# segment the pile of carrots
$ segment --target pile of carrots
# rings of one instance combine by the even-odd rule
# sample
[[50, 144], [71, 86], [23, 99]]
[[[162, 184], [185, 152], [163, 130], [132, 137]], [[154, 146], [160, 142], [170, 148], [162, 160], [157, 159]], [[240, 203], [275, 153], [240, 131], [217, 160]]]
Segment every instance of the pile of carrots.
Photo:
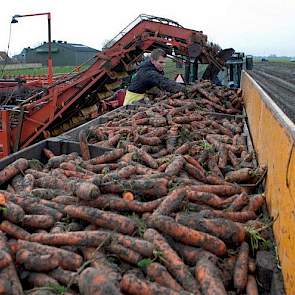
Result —
[[[264, 194], [257, 194], [257, 186], [265, 174], [265, 168], [255, 166], [254, 156], [247, 146], [247, 140], [243, 132], [242, 99], [239, 91], [212, 86], [207, 80], [192, 86], [186, 98], [180, 93], [172, 96], [167, 95], [157, 98], [149, 105], [140, 105], [134, 110], [122, 110], [109, 115], [103, 123], [80, 133], [81, 157], [77, 153], [58, 155], [47, 149], [43, 151], [48, 159], [46, 165], [34, 159], [19, 159], [0, 171], [0, 183], [3, 189], [0, 193], [1, 220], [0, 231], [0, 294], [31, 294], [35, 295], [68, 294], [96, 295], [101, 294], [136, 294], [140, 295], [173, 294], [258, 294], [255, 272], [255, 253], [251, 249], [247, 229], [250, 225], [257, 229], [264, 227], [258, 216], [264, 203]], [[98, 157], [90, 158], [89, 144], [109, 149]]]

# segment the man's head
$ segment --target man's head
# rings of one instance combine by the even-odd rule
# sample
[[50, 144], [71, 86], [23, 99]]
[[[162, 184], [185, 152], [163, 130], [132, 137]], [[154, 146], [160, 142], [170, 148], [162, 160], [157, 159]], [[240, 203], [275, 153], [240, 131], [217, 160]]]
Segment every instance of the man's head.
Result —
[[166, 52], [162, 49], [154, 49], [151, 53], [150, 58], [151, 62], [159, 71], [163, 71], [165, 66], [166, 60]]

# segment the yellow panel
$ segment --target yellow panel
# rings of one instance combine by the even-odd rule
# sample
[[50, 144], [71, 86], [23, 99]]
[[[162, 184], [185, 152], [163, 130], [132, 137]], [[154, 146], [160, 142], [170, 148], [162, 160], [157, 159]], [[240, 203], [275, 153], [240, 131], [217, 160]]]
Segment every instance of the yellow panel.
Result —
[[277, 245], [280, 262], [282, 269], [286, 291], [288, 295], [295, 295], [295, 148], [294, 144], [295, 140], [295, 126], [284, 114], [270, 98], [247, 73], [243, 72], [242, 81], [243, 96], [248, 119], [250, 132], [252, 137], [259, 164], [267, 165], [268, 171], [265, 190], [267, 203], [270, 215], [277, 219], [273, 227], [275, 237]]

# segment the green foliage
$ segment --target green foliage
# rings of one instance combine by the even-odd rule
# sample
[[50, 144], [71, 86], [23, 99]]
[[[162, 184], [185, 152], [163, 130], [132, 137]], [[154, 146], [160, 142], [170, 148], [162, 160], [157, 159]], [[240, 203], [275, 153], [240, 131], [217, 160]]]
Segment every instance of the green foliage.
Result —
[[54, 293], [62, 295], [67, 291], [67, 288], [58, 284], [56, 284], [50, 283], [49, 285], [48, 283], [48, 288], [50, 288]]
[[143, 259], [138, 262], [137, 266], [140, 268], [144, 268], [148, 267], [151, 263], [153, 263], [154, 260], [149, 258], [145, 258], [147, 259]]
[[214, 150], [215, 150], [213, 145], [209, 143], [208, 142], [208, 141], [204, 139], [200, 142], [202, 143], [200, 144], [203, 149], [208, 151], [210, 152], [214, 152]]

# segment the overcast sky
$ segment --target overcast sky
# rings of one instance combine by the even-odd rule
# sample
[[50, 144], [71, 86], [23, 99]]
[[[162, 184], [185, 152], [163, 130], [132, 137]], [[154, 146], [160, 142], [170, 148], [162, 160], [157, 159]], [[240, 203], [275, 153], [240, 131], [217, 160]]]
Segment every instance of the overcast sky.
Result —
[[[0, 51], [7, 51], [9, 36], [10, 21], [13, 15], [46, 12], [52, 12], [52, 40], [65, 40], [72, 43], [81, 43], [100, 50], [105, 40], [111, 39], [141, 13], [170, 18], [190, 29], [201, 30], [208, 36], [209, 40], [219, 44], [223, 48], [232, 47], [237, 51], [242, 51], [247, 54], [260, 55], [267, 55], [271, 54], [295, 56], [295, 0], [207, 0], [177, 1], [151, 0], [145, 1], [113, 0], [13, 0], [1, 2], [0, 19], [1, 36], [0, 41]], [[47, 39], [47, 20], [45, 16], [18, 19], [20, 23], [11, 25], [11, 37], [9, 55], [18, 54], [25, 47], [35, 47]]]

